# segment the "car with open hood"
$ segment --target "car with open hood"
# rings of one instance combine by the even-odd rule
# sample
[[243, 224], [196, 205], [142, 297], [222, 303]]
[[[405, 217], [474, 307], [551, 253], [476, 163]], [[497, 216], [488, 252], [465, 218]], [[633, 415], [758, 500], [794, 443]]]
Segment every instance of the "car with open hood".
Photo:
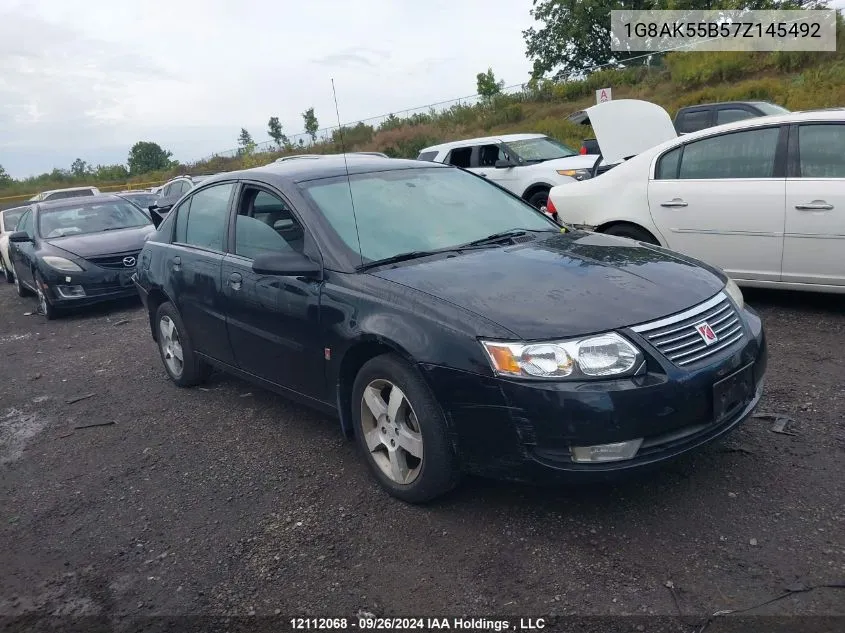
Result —
[[619, 164], [600, 178], [551, 189], [549, 205], [566, 224], [666, 247], [710, 263], [722, 269], [740, 285], [845, 293], [845, 152], [845, 109], [822, 110], [756, 117], [729, 124], [712, 127], [678, 137], [666, 111], [654, 104], [633, 100], [620, 100], [597, 105], [587, 109], [605, 159]]
[[144, 242], [155, 230], [151, 221], [137, 206], [115, 195], [102, 194], [97, 196], [34, 203], [20, 216], [15, 231], [9, 235], [11, 263], [14, 271], [14, 283], [19, 296], [37, 295], [38, 309], [47, 319], [55, 318], [61, 310], [136, 295], [130, 276], [135, 270], [137, 257]]
[[[356, 440], [374, 477], [392, 496], [418, 503], [447, 492], [465, 471], [524, 481], [592, 479], [619, 476], [660, 464], [720, 438], [747, 418], [761, 396], [766, 366], [766, 343], [760, 319], [745, 303], [737, 287], [719, 270], [661, 248], [559, 226], [520, 197], [465, 170], [430, 162], [353, 156], [285, 162], [209, 178], [181, 200], [142, 247], [135, 278], [166, 373], [177, 386], [196, 386], [215, 367], [339, 417], [342, 431]], [[333, 459], [325, 446], [318, 458]]]

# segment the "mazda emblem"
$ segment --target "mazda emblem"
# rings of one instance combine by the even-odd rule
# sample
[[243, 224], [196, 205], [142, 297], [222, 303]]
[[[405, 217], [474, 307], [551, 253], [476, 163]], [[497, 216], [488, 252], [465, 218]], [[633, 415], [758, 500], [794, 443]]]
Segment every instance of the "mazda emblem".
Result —
[[134, 267], [136, 264], [136, 259], [137, 258], [129, 256], [131, 257], [125, 257], [122, 261], [124, 266], [127, 267]]

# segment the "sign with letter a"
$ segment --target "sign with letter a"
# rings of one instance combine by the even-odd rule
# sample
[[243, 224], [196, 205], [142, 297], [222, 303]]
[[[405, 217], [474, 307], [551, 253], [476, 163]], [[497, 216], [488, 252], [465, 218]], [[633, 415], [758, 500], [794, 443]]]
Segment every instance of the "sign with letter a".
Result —
[[603, 103], [612, 100], [612, 92], [610, 87], [596, 90], [596, 103]]

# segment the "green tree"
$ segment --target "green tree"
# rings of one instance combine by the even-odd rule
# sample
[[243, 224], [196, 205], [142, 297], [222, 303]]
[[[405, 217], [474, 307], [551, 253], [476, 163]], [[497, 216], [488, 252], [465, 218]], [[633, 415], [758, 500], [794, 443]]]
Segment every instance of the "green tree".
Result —
[[135, 175], [168, 169], [172, 164], [171, 160], [172, 152], [163, 150], [157, 143], [151, 142], [137, 142], [131, 147], [127, 161], [131, 175]]
[[312, 106], [302, 114], [306, 133], [311, 136], [312, 142], [316, 142], [317, 132], [319, 128], [318, 120], [315, 115], [314, 108]]
[[250, 133], [244, 128], [241, 129], [238, 139], [239, 153], [244, 154], [250, 154], [254, 151], [255, 143]]
[[86, 162], [80, 158], [76, 158], [71, 165], [70, 170], [73, 176], [78, 177], [82, 177], [89, 173], [90, 167]]
[[269, 118], [268, 125], [268, 134], [274, 141], [279, 148], [285, 147], [286, 148], [290, 146], [290, 142], [287, 136], [283, 133], [283, 129], [278, 118], [274, 116]]
[[12, 177], [5, 170], [1, 164], [0, 166], [0, 186], [5, 185], [11, 184], [13, 181]]
[[767, 9], [811, 7], [816, 3], [798, 0], [729, 0], [720, 2], [712, 0], [533, 0], [533, 7], [529, 13], [542, 25], [523, 31], [528, 57], [533, 63], [532, 78], [538, 79], [550, 74], [553, 79], [562, 80], [580, 76], [604, 65], [625, 64], [646, 64], [650, 58], [641, 51], [625, 52], [611, 50], [610, 25], [610, 11], [615, 10], [641, 10], [664, 9], [684, 10], [727, 9]]
[[488, 72], [477, 74], [477, 93], [484, 98], [489, 100], [496, 95], [500, 94], [505, 82], [503, 80], [497, 81], [491, 68], [488, 68]]

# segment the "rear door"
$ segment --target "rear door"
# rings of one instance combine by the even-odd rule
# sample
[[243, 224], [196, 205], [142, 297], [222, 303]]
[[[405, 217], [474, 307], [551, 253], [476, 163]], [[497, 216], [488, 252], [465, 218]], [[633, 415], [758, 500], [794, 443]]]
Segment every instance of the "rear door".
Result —
[[770, 126], [720, 134], [688, 142], [662, 154], [656, 161], [654, 175], [648, 186], [649, 207], [653, 219], [671, 248], [719, 267], [738, 279], [780, 281], [783, 250], [785, 183], [786, 127]]
[[289, 204], [278, 193], [261, 184], [246, 182], [241, 184], [236, 216], [232, 225], [229, 252], [223, 262], [223, 281], [228, 333], [237, 366], [242, 370], [278, 385], [317, 399], [325, 399], [326, 395], [319, 312], [322, 282], [291, 276], [261, 275], [252, 271], [252, 261], [260, 253], [295, 251], [302, 252], [319, 262], [319, 253]]
[[168, 286], [196, 350], [213, 358], [231, 364], [235, 364], [226, 328], [221, 280], [221, 272], [228, 232], [230, 208], [235, 189], [235, 182], [225, 182], [201, 189], [186, 199], [173, 211], [177, 213], [173, 244], [167, 250]]
[[809, 123], [791, 126], [789, 141], [790, 154], [786, 187], [786, 217], [783, 262], [783, 281], [788, 282], [845, 286], [845, 122], [824, 123]]

